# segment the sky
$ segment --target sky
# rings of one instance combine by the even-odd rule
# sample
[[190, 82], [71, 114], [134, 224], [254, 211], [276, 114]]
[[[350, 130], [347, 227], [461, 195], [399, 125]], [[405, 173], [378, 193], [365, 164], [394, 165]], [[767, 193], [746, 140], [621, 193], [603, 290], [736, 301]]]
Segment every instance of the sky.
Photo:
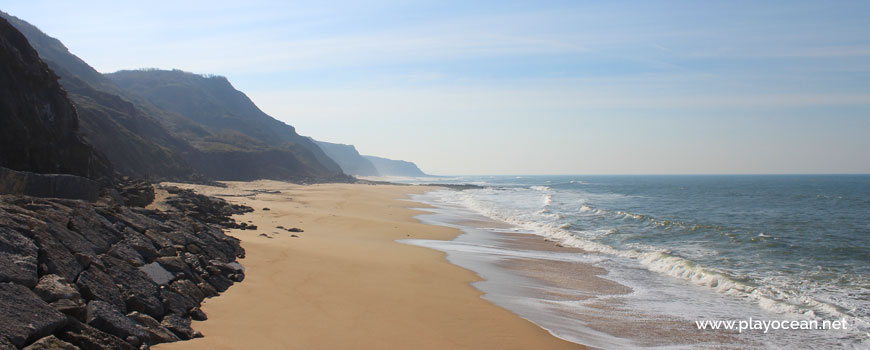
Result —
[[321, 140], [355, 145], [361, 153], [414, 161], [427, 173], [447, 175], [470, 174], [746, 174], [769, 173], [870, 173], [870, 1], [399, 1], [319, 2], [261, 1], [75, 1], [5, 0], [0, 9], [34, 24], [101, 72], [141, 68], [180, 69], [196, 73], [224, 75], [268, 114], [295, 127], [299, 133]]

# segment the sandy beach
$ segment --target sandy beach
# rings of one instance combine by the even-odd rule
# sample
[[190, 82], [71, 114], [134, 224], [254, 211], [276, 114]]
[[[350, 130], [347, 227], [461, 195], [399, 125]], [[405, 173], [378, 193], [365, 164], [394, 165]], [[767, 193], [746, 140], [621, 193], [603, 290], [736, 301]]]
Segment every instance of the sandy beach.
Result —
[[[194, 323], [193, 327], [204, 334], [204, 338], [152, 347], [158, 349], [558, 349], [577, 349], [583, 346], [561, 340], [535, 325], [481, 298], [481, 292], [469, 284], [480, 279], [474, 273], [448, 263], [441, 252], [395, 242], [406, 238], [448, 240], [462, 233], [457, 229], [421, 224], [414, 216], [422, 213], [408, 208], [423, 205], [405, 200], [408, 194], [428, 191], [427, 187], [345, 184], [299, 185], [270, 181], [229, 183], [228, 188], [188, 185], [181, 186], [253, 207], [256, 211], [236, 218], [257, 226], [258, 230], [233, 230], [228, 233], [240, 239], [248, 255], [240, 262], [246, 267], [246, 279], [218, 297], [206, 300], [203, 307], [208, 316], [208, 321]], [[295, 226], [305, 231], [293, 234], [286, 230]], [[251, 190], [279, 191], [280, 193], [251, 192]]]

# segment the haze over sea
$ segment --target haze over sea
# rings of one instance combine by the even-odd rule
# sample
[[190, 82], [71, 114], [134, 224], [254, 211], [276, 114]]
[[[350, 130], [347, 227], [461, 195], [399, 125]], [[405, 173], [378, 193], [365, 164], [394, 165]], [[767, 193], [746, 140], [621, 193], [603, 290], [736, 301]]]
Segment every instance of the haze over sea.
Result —
[[[512, 229], [493, 229], [489, 232], [516, 232], [544, 236], [566, 246], [577, 247], [592, 253], [575, 253], [577, 259], [609, 270], [603, 277], [633, 288], [624, 300], [639, 314], [651, 314], [684, 320], [682, 326], [702, 319], [784, 319], [847, 320], [848, 331], [788, 331], [771, 334], [740, 335], [771, 348], [829, 348], [834, 347], [867, 348], [870, 323], [870, 175], [704, 175], [700, 176], [474, 176], [436, 179], [440, 182], [473, 183], [484, 187], [461, 191], [441, 190], [414, 198], [436, 206], [441, 214], [425, 220], [462, 226], [457, 217], [480, 215], [514, 225]], [[460, 239], [454, 244], [418, 243], [447, 251], [456, 263], [463, 254], [523, 254], [492, 250], [495, 243]], [[503, 305], [566, 338], [593, 340], [580, 323], [559, 331], [547, 323], [547, 315], [523, 315], [530, 304]], [[591, 305], [602, 302], [599, 297], [561, 306], [595, 313]], [[640, 346], [641, 342], [629, 339], [624, 343], [611, 339], [596, 345]], [[434, 179], [404, 179], [403, 182], [430, 182]], [[485, 289], [498, 302], [498, 289]], [[626, 322], [636, 321], [627, 316]]]

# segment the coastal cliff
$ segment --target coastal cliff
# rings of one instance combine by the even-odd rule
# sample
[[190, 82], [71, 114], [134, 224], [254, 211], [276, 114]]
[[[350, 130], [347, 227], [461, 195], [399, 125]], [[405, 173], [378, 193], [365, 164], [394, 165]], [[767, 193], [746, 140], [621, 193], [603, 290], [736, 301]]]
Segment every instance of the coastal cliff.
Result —
[[343, 172], [349, 175], [370, 176], [378, 176], [380, 174], [370, 160], [360, 155], [353, 145], [349, 145], [319, 141], [313, 141], [331, 158], [340, 166]]
[[207, 316], [198, 308], [204, 298], [214, 296], [244, 278], [244, 269], [234, 260], [245, 255], [238, 240], [223, 233], [222, 229], [244, 227], [233, 222], [232, 215], [247, 212], [252, 209], [169, 187], [165, 210], [144, 209], [155, 199], [154, 186], [143, 181], [115, 174], [109, 161], [83, 139], [78, 131], [78, 115], [54, 73], [39, 57], [23, 35], [4, 19], [0, 19], [0, 97], [0, 262], [0, 349], [147, 349], [150, 344], [175, 341], [202, 336], [190, 327], [191, 319], [203, 319]]
[[80, 135], [109, 160], [119, 173], [152, 181], [206, 182], [210, 180], [239, 180], [272, 179], [299, 182], [348, 182], [352, 180], [310, 140], [297, 134], [294, 128], [263, 113], [244, 94], [235, 90], [224, 77], [207, 77], [179, 71], [128, 71], [107, 75], [101, 74], [67, 49], [60, 41], [47, 35], [25, 21], [0, 11], [0, 16], [20, 30], [47, 65], [61, 78], [60, 83], [77, 110], [81, 126]]

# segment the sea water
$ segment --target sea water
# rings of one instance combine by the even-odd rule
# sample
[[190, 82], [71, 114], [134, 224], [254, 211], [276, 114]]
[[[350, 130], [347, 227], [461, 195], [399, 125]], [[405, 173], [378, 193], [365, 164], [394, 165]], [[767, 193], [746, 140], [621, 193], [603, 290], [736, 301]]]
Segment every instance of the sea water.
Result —
[[[485, 256], [511, 256], [521, 259], [523, 254], [551, 254], [540, 258], [582, 262], [606, 269], [602, 277], [632, 288], [619, 299], [622, 321], [631, 324], [633, 318], [660, 319], [664, 334], [679, 340], [679, 332], [688, 332], [697, 320], [844, 320], [847, 330], [795, 330], [766, 333], [753, 330], [749, 336], [728, 331], [720, 342], [734, 345], [736, 340], [746, 340], [747, 348], [870, 348], [870, 203], [870, 175], [737, 175], [733, 176], [475, 176], [399, 180], [411, 183], [473, 183], [481, 189], [435, 191], [413, 198], [435, 206], [428, 222], [455, 225], [471, 235], [446, 244], [435, 242], [408, 242], [445, 250], [453, 262], [466, 260], [470, 269], [487, 270], [486, 265], [472, 262]], [[502, 281], [479, 286], [493, 301], [546, 328], [559, 337], [598, 347], [609, 348], [635, 347], [694, 348], [692, 344], [665, 341], [652, 343], [633, 340], [623, 332], [610, 333], [594, 328], [595, 320], [581, 319], [574, 323], [570, 312], [561, 312], [575, 307], [577, 315], [601, 314], [599, 320], [614, 315], [613, 308], [591, 307], [603, 301], [585, 297], [574, 300], [535, 299], [528, 294], [506, 292], [511, 284], [518, 285], [504, 270], [476, 271], [485, 278]], [[532, 253], [520, 248], [498, 247], [499, 232], [542, 236], [566, 246], [580, 248], [585, 252], [563, 253]], [[476, 215], [512, 225], [508, 228], [463, 227], [459, 218]], [[720, 347], [715, 339], [703, 343], [712, 348]], [[678, 325], [670, 334], [666, 324]]]

